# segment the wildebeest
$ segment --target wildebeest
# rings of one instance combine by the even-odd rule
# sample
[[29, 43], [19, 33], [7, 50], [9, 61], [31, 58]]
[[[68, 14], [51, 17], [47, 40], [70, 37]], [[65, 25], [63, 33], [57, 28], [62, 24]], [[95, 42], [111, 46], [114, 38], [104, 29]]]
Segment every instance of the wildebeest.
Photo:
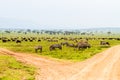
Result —
[[49, 47], [50, 51], [55, 50], [55, 48], [58, 48], [62, 50], [62, 46], [59, 44], [54, 44]]
[[58, 42], [58, 40], [49, 39], [48, 42]]
[[70, 43], [65, 46], [71, 47], [75, 47], [75, 45], [71, 43]]
[[105, 41], [100, 41], [100, 45], [110, 45], [110, 43]]
[[41, 39], [36, 40], [39, 42], [41, 42]]
[[77, 48], [79, 49], [77, 50], [89, 48], [92, 46], [87, 42], [81, 42], [77, 43], [78, 44], [74, 47]]
[[16, 40], [16, 43], [21, 43], [21, 40]]
[[29, 42], [33, 42], [33, 40], [31, 39], [29, 39]]
[[2, 42], [5, 43], [9, 40], [3, 39], [2, 38]]
[[38, 45], [40, 46], [35, 46], [35, 51], [36, 53], [39, 49], [40, 52], [42, 52], [42, 46]]
[[62, 46], [66, 45], [66, 46], [70, 43], [66, 42], [61, 42], [61, 45], [64, 45]]

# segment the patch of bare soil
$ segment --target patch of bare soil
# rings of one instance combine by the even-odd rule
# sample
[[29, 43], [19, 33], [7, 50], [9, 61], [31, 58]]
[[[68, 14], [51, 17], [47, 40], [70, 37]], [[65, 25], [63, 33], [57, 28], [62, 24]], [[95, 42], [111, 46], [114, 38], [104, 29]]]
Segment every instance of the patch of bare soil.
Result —
[[109, 50], [103, 51], [103, 52], [96, 55], [91, 58], [84, 61], [75, 63], [65, 62], [57, 61], [41, 57], [35, 56], [36, 55], [27, 54], [17, 53], [10, 51], [6, 49], [0, 48], [0, 53], [6, 54], [10, 55], [14, 57], [18, 60], [25, 63], [31, 64], [37, 67], [38, 69], [36, 76], [36, 80], [120, 80], [120, 46], [115, 46], [108, 49]]

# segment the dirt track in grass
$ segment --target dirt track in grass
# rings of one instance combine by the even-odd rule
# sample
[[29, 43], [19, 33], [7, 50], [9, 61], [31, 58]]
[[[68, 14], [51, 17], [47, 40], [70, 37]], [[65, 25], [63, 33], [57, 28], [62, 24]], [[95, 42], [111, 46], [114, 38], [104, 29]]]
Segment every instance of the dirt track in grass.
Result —
[[59, 61], [52, 59], [50, 59], [42, 57], [37, 56], [30, 54], [17, 53], [3, 48], [0, 48], [0, 53], [1, 53], [13, 56], [14, 57], [18, 60], [25, 63], [31, 64], [37, 67], [38, 69], [36, 76], [36, 80], [120, 80], [120, 45], [118, 45], [110, 48], [102, 52], [97, 54], [91, 58], [81, 62], [76, 62], [76, 63], [65, 61]]

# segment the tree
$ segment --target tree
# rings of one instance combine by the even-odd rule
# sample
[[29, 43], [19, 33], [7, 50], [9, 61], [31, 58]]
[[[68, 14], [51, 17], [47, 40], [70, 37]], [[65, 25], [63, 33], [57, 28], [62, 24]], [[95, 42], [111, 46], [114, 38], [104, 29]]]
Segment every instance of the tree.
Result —
[[107, 34], [110, 35], [111, 33], [112, 32], [108, 31]]

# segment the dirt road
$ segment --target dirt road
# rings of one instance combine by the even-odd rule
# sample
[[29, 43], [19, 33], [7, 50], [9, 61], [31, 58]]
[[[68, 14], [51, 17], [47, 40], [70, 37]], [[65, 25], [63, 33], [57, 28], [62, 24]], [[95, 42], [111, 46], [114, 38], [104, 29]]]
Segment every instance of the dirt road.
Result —
[[13, 52], [6, 49], [0, 48], [0, 53], [7, 54], [14, 56], [16, 59], [26, 63], [35, 65], [38, 69], [36, 77], [36, 80], [120, 80], [120, 47], [119, 45], [108, 49], [109, 50], [103, 51], [103, 52], [96, 55], [91, 58], [84, 61], [75, 63], [67, 62], [62, 62], [49, 59], [43, 58], [33, 55], [18, 53]]

